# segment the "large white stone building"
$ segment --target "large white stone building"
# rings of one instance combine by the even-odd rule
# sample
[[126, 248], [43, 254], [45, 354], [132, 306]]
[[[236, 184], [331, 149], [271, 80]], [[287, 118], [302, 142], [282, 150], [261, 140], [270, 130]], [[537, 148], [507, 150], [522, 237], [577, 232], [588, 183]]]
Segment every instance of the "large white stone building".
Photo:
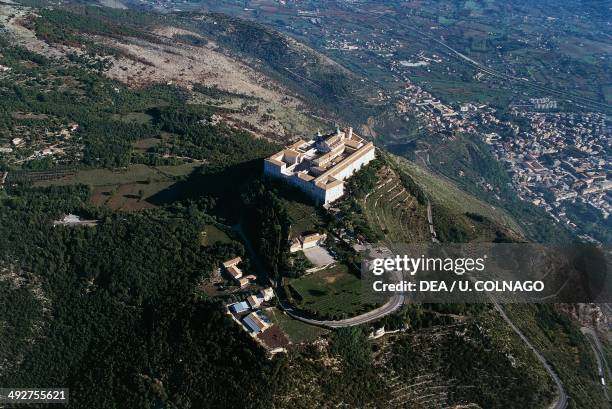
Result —
[[355, 172], [375, 158], [375, 149], [374, 145], [355, 134], [351, 128], [345, 131], [338, 130], [328, 135], [318, 135], [314, 140], [306, 141], [300, 140], [265, 160], [264, 169], [265, 175], [282, 178], [306, 192], [318, 203], [329, 204], [344, 195], [344, 180], [352, 176]]

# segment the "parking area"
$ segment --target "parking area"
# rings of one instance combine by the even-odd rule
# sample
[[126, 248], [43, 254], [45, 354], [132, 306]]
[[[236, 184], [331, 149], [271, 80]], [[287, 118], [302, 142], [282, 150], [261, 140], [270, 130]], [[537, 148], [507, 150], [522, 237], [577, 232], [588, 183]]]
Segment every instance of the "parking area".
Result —
[[317, 267], [319, 267], [331, 264], [335, 262], [335, 260], [332, 256], [327, 249], [321, 246], [316, 246], [311, 248], [303, 250], [304, 254], [311, 263]]

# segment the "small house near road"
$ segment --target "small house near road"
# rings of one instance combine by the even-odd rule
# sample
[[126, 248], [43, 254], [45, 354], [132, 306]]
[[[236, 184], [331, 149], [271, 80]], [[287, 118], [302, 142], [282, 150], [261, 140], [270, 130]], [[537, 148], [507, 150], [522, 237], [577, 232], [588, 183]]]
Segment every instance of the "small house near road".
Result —
[[315, 234], [310, 234], [299, 237], [293, 240], [290, 246], [290, 252], [295, 252], [308, 249], [324, 243], [327, 238], [326, 234], [313, 233]]
[[327, 236], [326, 234], [322, 234], [314, 233], [316, 234], [312, 234], [304, 236], [303, 235], [302, 242], [302, 248], [305, 249], [311, 248], [323, 243], [326, 240]]
[[272, 287], [267, 287], [269, 288], [266, 288], [261, 291], [262, 297], [264, 300], [265, 301], [270, 301], [273, 297], [274, 299], [274, 292]]

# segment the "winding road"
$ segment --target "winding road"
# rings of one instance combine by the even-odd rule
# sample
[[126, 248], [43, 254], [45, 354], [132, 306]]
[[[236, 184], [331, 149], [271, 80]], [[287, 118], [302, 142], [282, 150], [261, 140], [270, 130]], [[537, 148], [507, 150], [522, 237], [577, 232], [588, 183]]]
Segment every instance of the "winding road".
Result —
[[[348, 327], [360, 325], [377, 320], [398, 310], [405, 303], [405, 295], [402, 293], [394, 293], [385, 304], [375, 309], [354, 317], [340, 320], [318, 320], [306, 317], [302, 314], [300, 310], [294, 308], [279, 299], [281, 306], [286, 313], [293, 318], [309, 324], [332, 329], [337, 328]], [[370, 247], [370, 251], [374, 251], [376, 257], [383, 258], [392, 257], [393, 253], [387, 247], [380, 247], [378, 248]], [[398, 282], [403, 279], [401, 271], [394, 271], [394, 280]]]
[[559, 377], [543, 356], [533, 345], [529, 340], [510, 319], [497, 301], [492, 298], [491, 299], [496, 309], [502, 317], [512, 329], [534, 354], [543, 366], [555, 383], [558, 393], [558, 397], [556, 403], [550, 409], [566, 409], [568, 405], [568, 396], [562, 383]]
[[[396, 311], [401, 308], [405, 301], [405, 295], [402, 293], [394, 293], [385, 304], [380, 307], [355, 317], [341, 320], [318, 320], [306, 317], [301, 311], [289, 305], [278, 297], [280, 307], [291, 317], [295, 319], [311, 325], [332, 329], [355, 326], [365, 324], [379, 319]], [[550, 409], [566, 409], [568, 406], [568, 396], [561, 380], [553, 369], [543, 356], [507, 315], [498, 301], [490, 297], [491, 302], [500, 315], [517, 335], [534, 354], [543, 366], [555, 384], [557, 389], [558, 394], [556, 402], [550, 406]], [[241, 236], [246, 245], [247, 250], [253, 258], [258, 269], [262, 268], [257, 255], [240, 226], [234, 226], [234, 228]], [[393, 253], [388, 248], [384, 248], [373, 249], [381, 257], [392, 257]], [[428, 223], [433, 227], [433, 217], [430, 206], [428, 206]], [[401, 272], [394, 272], [397, 283], [403, 279]], [[604, 372], [600, 363], [600, 373]], [[386, 184], [384, 183], [377, 188], [381, 188]]]
[[601, 383], [603, 390], [604, 395], [608, 401], [610, 401], [610, 397], [608, 393], [608, 387], [605, 383], [606, 378], [610, 381], [612, 378], [609, 367], [607, 363], [603, 347], [597, 335], [593, 329], [586, 327], [581, 327], [581, 331], [590, 343], [594, 353], [597, 362], [598, 370], [598, 376], [600, 377]]
[[404, 294], [397, 294], [390, 298], [389, 301], [382, 306], [378, 308], [355, 317], [341, 320], [336, 320], [332, 321], [309, 319], [301, 315], [299, 310], [295, 310], [294, 308], [287, 305], [283, 302], [280, 302], [283, 309], [287, 314], [293, 318], [312, 325], [333, 329], [360, 325], [377, 320], [385, 316], [394, 312], [402, 306], [404, 302]]

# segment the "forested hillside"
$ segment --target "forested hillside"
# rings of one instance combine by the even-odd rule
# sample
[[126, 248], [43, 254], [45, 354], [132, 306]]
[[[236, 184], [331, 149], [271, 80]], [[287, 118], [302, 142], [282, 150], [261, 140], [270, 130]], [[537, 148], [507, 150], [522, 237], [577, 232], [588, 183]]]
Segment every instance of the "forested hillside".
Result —
[[[0, 339], [0, 386], [58, 386], [70, 388], [70, 408], [226, 408], [417, 407], [547, 408], [555, 396], [554, 384], [535, 356], [490, 305], [408, 305], [374, 323], [336, 330], [308, 325], [285, 314], [281, 303], [296, 293], [296, 280], [317, 278], [303, 252], [289, 254], [289, 240], [308, 233], [325, 233], [333, 264], [321, 287], [301, 283], [306, 297], [299, 306], [313, 317], [345, 318], [371, 309], [360, 298], [360, 246], [383, 246], [396, 242], [430, 242], [432, 226], [442, 242], [521, 241], [524, 234], [557, 232], [541, 226], [526, 229], [509, 213], [484, 201], [477, 188], [451, 181], [459, 166], [444, 178], [410, 161], [385, 152], [346, 182], [345, 196], [328, 211], [291, 186], [262, 177], [263, 159], [292, 141], [341, 124], [358, 126], [369, 139], [385, 128], [418, 131], [418, 125], [385, 110], [386, 95], [377, 93], [373, 83], [319, 52], [267, 26], [223, 14], [191, 11], [160, 13], [139, 9], [113, 9], [88, 1], [22, 0], [17, 4], [0, 1]], [[265, 309], [287, 335], [286, 352], [274, 355], [226, 307], [274, 284], [278, 287]], [[572, 359], [579, 364], [579, 373], [591, 373], [595, 366], [575, 332], [554, 310], [528, 311], [556, 325], [532, 331], [557, 340], [564, 355], [555, 364], [571, 367]], [[466, 163], [503, 185], [508, 180], [476, 150], [482, 145], [458, 139], [459, 148], [447, 154], [453, 165]], [[225, 275], [220, 263], [241, 256], [241, 267], [256, 283], [244, 289]], [[578, 385], [584, 396], [599, 385], [589, 380]], [[373, 340], [369, 333], [384, 327], [395, 332]], [[430, 155], [438, 160], [445, 155], [446, 143]], [[321, 309], [316, 297], [332, 301]], [[381, 146], [388, 143], [384, 136], [374, 140]], [[570, 368], [562, 373], [570, 378], [576, 374]], [[346, 288], [333, 287], [344, 279]]]
[[[312, 346], [271, 360], [265, 359], [263, 351], [223, 313], [221, 305], [194, 294], [194, 283], [211, 273], [220, 261], [244, 251], [239, 244], [215, 244], [202, 248], [198, 241], [199, 230], [209, 217], [188, 208], [157, 210], [130, 215], [92, 209], [83, 204], [88, 192], [86, 188], [21, 188], [6, 191], [0, 212], [0, 245], [2, 249], [0, 287], [3, 300], [3, 323], [0, 382], [4, 384], [60, 384], [71, 388], [71, 408], [168, 406], [173, 407], [246, 407], [287, 407], [319, 407], [327, 402], [349, 401], [355, 406], [366, 400], [376, 407], [386, 407], [387, 398], [380, 394], [391, 386], [379, 382], [377, 374], [382, 368], [368, 341], [357, 334], [337, 334], [322, 351]], [[96, 227], [54, 227], [51, 221], [68, 210], [100, 220]], [[427, 313], [429, 322], [414, 315], [408, 319], [416, 332], [440, 322], [437, 313]], [[319, 359], [326, 356], [344, 362], [335, 369]], [[315, 388], [315, 396], [303, 396], [307, 388]], [[354, 358], [355, 347], [363, 354], [358, 363]], [[400, 352], [390, 343], [380, 347]], [[478, 394], [467, 394], [466, 399], [480, 399]], [[494, 408], [502, 401], [489, 400]], [[14, 319], [14, 310], [19, 310], [19, 320]], [[321, 379], [321, 370], [329, 375]]]

